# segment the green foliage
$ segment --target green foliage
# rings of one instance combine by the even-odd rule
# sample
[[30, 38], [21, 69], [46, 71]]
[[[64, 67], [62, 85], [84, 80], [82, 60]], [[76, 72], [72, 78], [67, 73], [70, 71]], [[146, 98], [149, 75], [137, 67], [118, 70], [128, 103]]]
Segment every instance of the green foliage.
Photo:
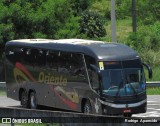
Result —
[[142, 61], [143, 61], [152, 66], [153, 67], [159, 66], [160, 62], [160, 51], [156, 51], [149, 49], [151, 50], [145, 49], [144, 49], [139, 52], [139, 53], [142, 59]]
[[91, 4], [93, 0], [67, 0], [71, 3], [71, 7], [74, 15], [77, 16], [75, 15], [80, 15], [83, 11], [87, 10], [90, 5]]
[[98, 13], [103, 17], [109, 20], [110, 20], [110, 16], [111, 18], [110, 14], [111, 6], [110, 0], [92, 0], [94, 1], [91, 6], [90, 9], [90, 10]]
[[[32, 0], [20, 1], [22, 0], [6, 1], [4, 0], [0, 2], [1, 11], [0, 9], [0, 42], [3, 43], [7, 41], [12, 39], [29, 38], [53, 38], [57, 37], [57, 31], [58, 33], [61, 29], [66, 28], [66, 29], [63, 30], [69, 30], [67, 25], [67, 27], [63, 26], [68, 24], [71, 22], [72, 18], [72, 11], [70, 11], [71, 7], [71, 5], [68, 1], [64, 0], [57, 0], [59, 1], [53, 0]], [[68, 39], [71, 34], [70, 38], [79, 33], [76, 31], [72, 31], [76, 33], [74, 33], [68, 34]], [[78, 21], [74, 21], [73, 26], [78, 25]]]
[[6, 96], [6, 89], [2, 88], [0, 88], [0, 96]]
[[146, 89], [147, 92], [147, 95], [160, 95], [160, 87], [147, 87], [147, 91]]
[[[155, 20], [160, 20], [160, 6], [159, 2], [160, 2], [159, 0], [136, 0], [136, 7], [137, 15], [138, 15], [137, 17], [138, 21], [140, 24], [144, 24], [146, 25], [151, 24], [155, 22]], [[116, 3], [116, 15], [117, 19], [124, 19], [132, 16], [132, 0], [117, 0]]]
[[[160, 73], [160, 69], [159, 65], [157, 66], [152, 66], [153, 75], [152, 79], [148, 79], [147, 77], [147, 81], [159, 81], [160, 79], [160, 75], [159, 77]], [[146, 73], [148, 72], [146, 69], [147, 72]], [[147, 75], [148, 74], [146, 74], [146, 75]]]
[[104, 26], [103, 27], [104, 22], [101, 16], [97, 13], [89, 11], [85, 11], [84, 13], [83, 11], [80, 21], [80, 33], [86, 34], [87, 36], [91, 38], [98, 37], [102, 37], [107, 34], [106, 33]]
[[137, 32], [135, 33], [131, 33], [126, 44], [127, 44], [131, 47], [137, 50], [137, 49], [141, 50], [142, 49], [148, 49], [146, 50], [150, 49], [155, 51], [159, 50], [160, 46], [160, 22], [156, 22], [154, 25], [146, 26], [141, 26]]
[[138, 21], [144, 24], [145, 25], [153, 24], [155, 21], [160, 21], [160, 6], [159, 2], [160, 2], [159, 0], [138, 0], [137, 3], [137, 7]]
[[132, 13], [132, 0], [117, 0], [116, 3], [116, 18], [119, 19], [124, 19], [130, 17]]
[[79, 18], [77, 17], [72, 16], [72, 17], [67, 20], [65, 24], [60, 28], [62, 29], [59, 29], [55, 35], [56, 40], [57, 39], [64, 38], [76, 38], [76, 37], [79, 33], [79, 25], [78, 24]]

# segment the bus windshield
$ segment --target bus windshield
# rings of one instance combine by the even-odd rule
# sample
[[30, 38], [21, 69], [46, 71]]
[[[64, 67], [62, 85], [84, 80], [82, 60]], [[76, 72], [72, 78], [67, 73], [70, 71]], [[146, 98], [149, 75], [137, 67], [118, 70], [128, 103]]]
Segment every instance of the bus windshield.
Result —
[[140, 94], [145, 92], [145, 82], [144, 73], [142, 68], [123, 68], [119, 69], [106, 69], [101, 71], [102, 75], [103, 90], [102, 93], [106, 95], [115, 96], [131, 96]]

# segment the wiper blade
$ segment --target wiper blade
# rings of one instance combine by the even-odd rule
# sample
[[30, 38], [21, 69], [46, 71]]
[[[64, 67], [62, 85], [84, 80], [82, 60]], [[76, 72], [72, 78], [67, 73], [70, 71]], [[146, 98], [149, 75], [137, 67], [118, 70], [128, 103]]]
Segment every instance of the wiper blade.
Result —
[[[138, 95], [133, 86], [129, 83], [128, 83], [133, 91], [136, 97], [138, 96]], [[125, 86], [125, 88], [126, 88], [126, 87]]]
[[121, 82], [118, 87], [118, 90], [116, 94], [116, 97], [120, 96], [119, 95], [121, 84], [123, 87], [122, 83], [123, 85], [123, 82]]

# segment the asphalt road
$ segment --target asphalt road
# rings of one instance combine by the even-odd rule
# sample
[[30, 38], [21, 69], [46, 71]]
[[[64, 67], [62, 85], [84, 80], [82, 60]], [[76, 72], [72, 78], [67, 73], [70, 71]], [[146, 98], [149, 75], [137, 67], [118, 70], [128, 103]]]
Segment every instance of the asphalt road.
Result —
[[160, 117], [160, 95], [148, 95], [147, 98], [147, 112], [146, 113], [133, 115], [135, 117]]
[[[160, 95], [148, 95], [150, 96], [146, 96], [148, 97], [147, 104], [147, 112], [142, 114], [134, 114], [133, 117], [160, 117]], [[21, 107], [20, 104], [20, 102], [18, 101], [16, 101], [12, 99], [8, 98], [5, 96], [0, 96], [0, 107]]]

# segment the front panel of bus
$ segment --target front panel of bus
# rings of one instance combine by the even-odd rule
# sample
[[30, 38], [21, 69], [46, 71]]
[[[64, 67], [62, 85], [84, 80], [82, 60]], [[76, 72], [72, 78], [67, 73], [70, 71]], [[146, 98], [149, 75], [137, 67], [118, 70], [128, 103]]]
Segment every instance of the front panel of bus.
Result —
[[140, 59], [134, 59], [136, 60], [116, 61], [101, 61], [100, 60], [99, 65], [101, 72], [101, 83], [102, 81], [101, 89], [101, 98], [100, 100], [102, 104], [103, 112], [105, 114], [127, 114], [142, 113], [146, 112], [146, 101], [147, 103], [146, 97], [146, 93], [145, 80], [143, 68]]

